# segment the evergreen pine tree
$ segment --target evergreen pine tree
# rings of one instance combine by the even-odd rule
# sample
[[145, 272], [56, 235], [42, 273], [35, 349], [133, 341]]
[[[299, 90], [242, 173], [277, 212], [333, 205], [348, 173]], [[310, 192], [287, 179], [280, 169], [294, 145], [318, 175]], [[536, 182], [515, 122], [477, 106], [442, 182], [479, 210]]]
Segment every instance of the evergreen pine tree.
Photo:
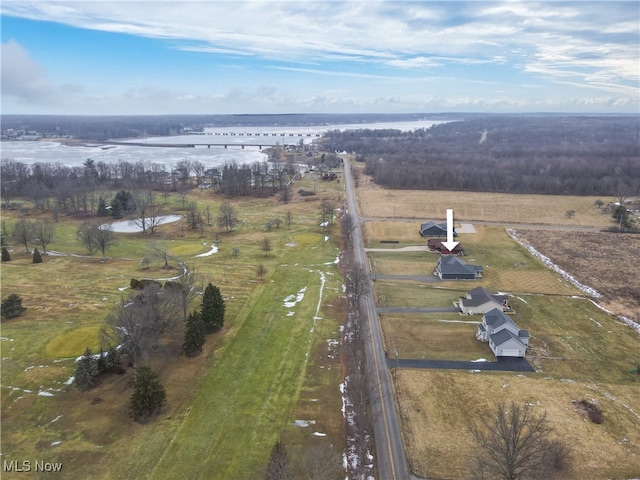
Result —
[[118, 198], [115, 198], [111, 203], [111, 208], [110, 212], [113, 217], [116, 218], [122, 218], [124, 214], [124, 208], [121, 202]]
[[290, 480], [294, 478], [290, 461], [285, 445], [282, 441], [277, 441], [272, 448], [269, 460], [265, 474], [265, 480]]
[[10, 261], [11, 259], [10, 255], [6, 247], [3, 246], [2, 249], [1, 256], [2, 262]]
[[135, 373], [134, 384], [134, 391], [130, 398], [129, 412], [130, 416], [140, 423], [144, 423], [150, 420], [166, 403], [166, 393], [164, 388], [160, 382], [157, 374], [149, 366], [144, 366], [137, 369]]
[[99, 199], [97, 210], [97, 215], [100, 216], [107, 216], [109, 215], [109, 211], [107, 207], [105, 199], [101, 196]]
[[42, 263], [43, 261], [42, 257], [37, 247], [34, 249], [33, 256], [33, 263]]
[[101, 346], [99, 353], [99, 355], [96, 361], [97, 375], [99, 375], [103, 373], [107, 370], [107, 352], [104, 351], [102, 347]]
[[221, 294], [219, 288], [209, 283], [205, 289], [203, 296], [201, 313], [206, 333], [211, 333], [219, 331], [222, 327], [224, 322], [225, 308], [225, 304]]
[[202, 318], [199, 312], [193, 311], [188, 316], [185, 329], [185, 334], [183, 346], [183, 350], [187, 356], [191, 357], [197, 355], [202, 352], [202, 348], [206, 340], [206, 334]]
[[120, 350], [116, 347], [110, 347], [107, 353], [106, 359], [107, 365], [107, 369], [112, 369], [120, 365], [122, 361]]
[[82, 392], [91, 389], [95, 384], [95, 378], [98, 374], [97, 361], [93, 357], [91, 349], [87, 348], [84, 354], [77, 362], [74, 378], [74, 382], [77, 388]]
[[1, 306], [0, 305], [1, 310], [0, 315], [3, 318], [10, 319], [18, 316], [22, 314], [26, 309], [26, 308], [22, 306], [22, 299], [19, 294], [13, 293], [3, 300]]

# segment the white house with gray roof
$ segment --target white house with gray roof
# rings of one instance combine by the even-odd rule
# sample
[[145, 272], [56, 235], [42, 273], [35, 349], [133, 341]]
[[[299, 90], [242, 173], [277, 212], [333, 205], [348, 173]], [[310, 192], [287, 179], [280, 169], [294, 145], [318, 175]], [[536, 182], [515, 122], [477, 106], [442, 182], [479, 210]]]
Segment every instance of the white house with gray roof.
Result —
[[524, 357], [529, 343], [529, 333], [525, 330], [518, 327], [512, 319], [499, 308], [494, 308], [483, 315], [482, 323], [478, 327], [476, 338], [481, 341], [488, 342], [491, 349], [496, 357]]
[[458, 306], [462, 313], [470, 315], [477, 314], [484, 314], [495, 308], [499, 308], [506, 312], [512, 311], [508, 301], [508, 296], [503, 294], [495, 294], [483, 287], [476, 287], [468, 292], [466, 296], [459, 299]]

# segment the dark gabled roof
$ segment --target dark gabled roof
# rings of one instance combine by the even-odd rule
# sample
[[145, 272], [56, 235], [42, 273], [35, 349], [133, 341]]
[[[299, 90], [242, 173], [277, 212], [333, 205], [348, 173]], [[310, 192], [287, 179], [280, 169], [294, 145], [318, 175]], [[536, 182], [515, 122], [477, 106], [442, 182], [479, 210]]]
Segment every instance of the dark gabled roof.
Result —
[[501, 310], [497, 308], [495, 308], [484, 314], [485, 322], [488, 325], [492, 326], [494, 329], [504, 324], [509, 323], [517, 327], [517, 326], [513, 320]]
[[[420, 232], [421, 236], [436, 235], [440, 232], [444, 237], [447, 233], [447, 222], [441, 223], [437, 223], [434, 221], [429, 221], [420, 225]], [[453, 232], [453, 236], [456, 237], [459, 235], [455, 231], [455, 226]], [[431, 233], [426, 231], [432, 229]]]
[[483, 287], [476, 287], [468, 292], [467, 296], [472, 298], [463, 298], [462, 300], [465, 306], [477, 306], [482, 305], [492, 300], [497, 302], [501, 305], [507, 299], [507, 295], [494, 294], [490, 291]]
[[434, 221], [429, 221], [421, 225], [420, 229], [421, 231], [434, 227], [437, 229], [443, 230], [446, 233], [447, 227], [446, 221], [445, 223], [437, 223]]
[[475, 275], [477, 271], [482, 271], [482, 267], [479, 266], [469, 265], [464, 262], [457, 257], [453, 257], [447, 256], [448, 257], [441, 256], [438, 262], [440, 273], [447, 275], [452, 275], [471, 274]]
[[510, 340], [514, 340], [526, 348], [520, 339], [507, 329], [504, 329], [499, 332], [491, 335], [490, 334], [490, 338], [494, 345], [499, 346], [509, 341]]
[[430, 248], [437, 249], [441, 249], [449, 252], [463, 251], [463, 247], [461, 243], [459, 243], [451, 250], [447, 249], [442, 243], [446, 241], [442, 238], [429, 238], [427, 244]]

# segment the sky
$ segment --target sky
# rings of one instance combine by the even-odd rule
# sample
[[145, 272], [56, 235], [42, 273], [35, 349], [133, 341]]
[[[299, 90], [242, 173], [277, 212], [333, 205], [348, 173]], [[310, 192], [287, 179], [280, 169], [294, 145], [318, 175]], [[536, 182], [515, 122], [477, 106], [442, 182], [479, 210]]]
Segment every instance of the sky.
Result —
[[640, 4], [639, 0], [593, 2], [528, 1], [334, 1], [188, 1], [1, 0], [1, 110], [3, 114], [199, 114], [344, 113], [515, 112], [640, 113]]

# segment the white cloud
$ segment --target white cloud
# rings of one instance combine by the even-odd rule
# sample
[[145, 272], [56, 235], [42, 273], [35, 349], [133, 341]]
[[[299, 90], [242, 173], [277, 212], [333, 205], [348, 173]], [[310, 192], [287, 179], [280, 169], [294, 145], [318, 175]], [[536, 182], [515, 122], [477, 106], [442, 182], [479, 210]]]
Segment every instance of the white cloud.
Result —
[[55, 90], [43, 68], [32, 59], [23, 47], [14, 40], [1, 44], [1, 73], [2, 95], [18, 102], [50, 102]]
[[[246, 83], [218, 84], [204, 88], [194, 83], [151, 85], [133, 81], [107, 97], [100, 85], [87, 86], [86, 91], [99, 92], [90, 96], [77, 87], [54, 85], [45, 71], [15, 41], [2, 46], [2, 99], [43, 104], [62, 97], [62, 91], [71, 92], [65, 102], [68, 108], [117, 108], [154, 113], [200, 111], [222, 111], [231, 113], [238, 109], [294, 111], [314, 108], [318, 111], [385, 108], [410, 110], [460, 108], [536, 108], [547, 100], [519, 97], [523, 88], [509, 87], [512, 78], [532, 86], [555, 103], [553, 88], [580, 87], [586, 98], [608, 99], [592, 103], [569, 99], [562, 105], [629, 105], [640, 97], [638, 86], [640, 56], [637, 39], [640, 32], [637, 2], [491, 2], [295, 1], [173, 2], [161, 1], [73, 1], [58, 0], [47, 2], [2, 2], [2, 14], [66, 24], [76, 27], [166, 40], [166, 48], [233, 57], [233, 63], [261, 59], [269, 73], [284, 73], [283, 79], [265, 78], [263, 89], [252, 76], [251, 64], [247, 66]], [[470, 87], [471, 83], [488, 85], [498, 77], [497, 73], [482, 74], [499, 65], [500, 83], [495, 85], [495, 97]], [[302, 86], [291, 83], [285, 73], [315, 81]], [[410, 96], [408, 92], [422, 92], [426, 83], [434, 90], [431, 97]], [[456, 75], [456, 81], [447, 83], [442, 79]], [[426, 77], [434, 71], [438, 76]]]

